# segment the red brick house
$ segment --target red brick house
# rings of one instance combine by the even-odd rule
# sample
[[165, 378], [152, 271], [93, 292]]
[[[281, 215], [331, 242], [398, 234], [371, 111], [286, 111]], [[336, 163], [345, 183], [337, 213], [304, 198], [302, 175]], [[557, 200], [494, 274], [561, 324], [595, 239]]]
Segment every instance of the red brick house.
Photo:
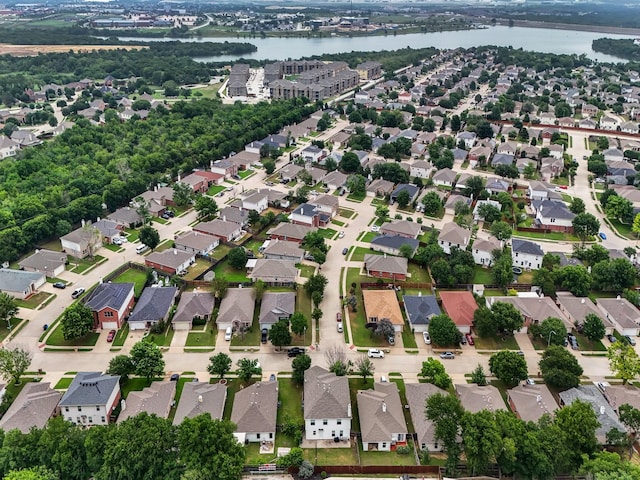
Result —
[[90, 295], [85, 304], [92, 311], [94, 318], [94, 328], [99, 329], [119, 329], [133, 307], [134, 303], [134, 283], [100, 283]]

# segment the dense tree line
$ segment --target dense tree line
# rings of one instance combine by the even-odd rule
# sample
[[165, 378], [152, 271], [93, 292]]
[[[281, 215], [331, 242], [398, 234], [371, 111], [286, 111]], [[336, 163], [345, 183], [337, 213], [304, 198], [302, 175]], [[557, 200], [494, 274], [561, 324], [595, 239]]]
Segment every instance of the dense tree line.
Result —
[[424, 59], [428, 59], [439, 51], [432, 47], [416, 49], [407, 46], [407, 48], [390, 51], [369, 52], [353, 51], [348, 53], [326, 54], [303, 58], [307, 60], [320, 60], [343, 61], [347, 62], [350, 68], [354, 68], [360, 63], [368, 61], [375, 61], [381, 63], [384, 71], [391, 72], [409, 65], [419, 65]]
[[168, 420], [143, 413], [119, 423], [83, 429], [65, 421], [62, 416], [52, 419], [44, 429], [33, 429], [25, 435], [18, 430], [0, 433], [0, 473], [3, 477], [13, 471], [39, 467], [52, 473], [52, 477], [32, 477], [77, 480], [92, 478], [98, 480], [153, 480], [158, 479], [177, 480], [183, 478], [199, 479], [212, 478], [227, 480], [240, 479], [245, 457], [244, 447], [233, 438], [234, 425], [227, 421], [212, 420], [208, 414], [185, 420], [177, 427]]
[[251, 105], [223, 105], [218, 100], [205, 100], [175, 103], [171, 111], [160, 107], [145, 120], [122, 123], [115, 117], [102, 126], [96, 126], [83, 119], [78, 120], [76, 126], [42, 146], [21, 151], [17, 158], [0, 161], [0, 261], [13, 260], [42, 240], [54, 235], [63, 235], [83, 219], [94, 219], [102, 214], [102, 202], [111, 210], [127, 203], [166, 175], [176, 177], [179, 170], [186, 173], [199, 166], [208, 166], [210, 162], [243, 149], [244, 145], [306, 118], [316, 107], [305, 104], [303, 99]]
[[633, 39], [622, 39], [600, 38], [592, 41], [592, 49], [595, 51], [619, 57], [630, 60], [640, 61], [640, 45], [636, 45]]

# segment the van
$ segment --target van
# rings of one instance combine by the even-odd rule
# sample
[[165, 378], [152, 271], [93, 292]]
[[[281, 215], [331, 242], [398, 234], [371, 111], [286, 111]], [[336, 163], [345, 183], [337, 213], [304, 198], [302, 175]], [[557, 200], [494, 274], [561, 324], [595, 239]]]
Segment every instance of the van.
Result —
[[232, 326], [231, 328], [230, 326], [226, 328], [225, 333], [225, 341], [230, 341], [232, 337]]
[[148, 250], [148, 246], [143, 244], [136, 246], [136, 253], [139, 254], [143, 253]]

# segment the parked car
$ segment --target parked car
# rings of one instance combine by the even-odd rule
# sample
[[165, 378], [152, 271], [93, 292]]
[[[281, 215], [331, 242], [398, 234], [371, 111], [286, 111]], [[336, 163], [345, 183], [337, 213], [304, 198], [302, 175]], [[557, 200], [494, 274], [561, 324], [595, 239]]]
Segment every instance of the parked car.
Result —
[[241, 177], [238, 175], [232, 175], [232, 179], [237, 180], [241, 180]]
[[337, 332], [339, 333], [343, 333], [343, 324], [342, 322], [338, 322], [337, 325]]
[[266, 344], [267, 342], [268, 333], [268, 329], [264, 328], [261, 331], [261, 343]]
[[367, 354], [369, 358], [384, 358], [384, 353], [382, 350], [376, 349], [369, 349]]
[[440, 354], [440, 358], [443, 359], [453, 359], [455, 358], [455, 354], [452, 352], [444, 352]]
[[167, 220], [171, 218], [167, 212], [166, 212], [161, 215], [161, 217], [166, 220]]
[[374, 232], [379, 232], [380, 230], [380, 226], [374, 225], [371, 227], [371, 231]]
[[113, 238], [111, 243], [115, 245], [122, 245], [123, 242], [121, 237], [119, 236]]
[[393, 335], [389, 335], [387, 339], [388, 339], [388, 343], [391, 345], [395, 345], [395, 336]]
[[349, 251], [348, 247], [344, 247], [346, 248], [343, 248], [342, 253], [343, 255], [347, 255]]
[[340, 231], [338, 237], [339, 238], [343, 238], [345, 236], [345, 232], [344, 231]]
[[460, 338], [460, 342], [462, 345], [466, 345], [467, 343], [466, 336], [464, 335], [463, 334]]
[[606, 240], [607, 238], [606, 234], [603, 232], [599, 232], [598, 235], [602, 240]]
[[276, 375], [274, 374], [270, 374], [269, 381], [275, 381], [276, 379]]
[[474, 345], [474, 341], [472, 335], [470, 334], [466, 334], [467, 341], [469, 345], [473, 346]]
[[338, 322], [342, 322], [342, 316], [341, 312], [338, 312], [336, 315], [336, 321]]
[[624, 338], [630, 345], [635, 346], [636, 344], [636, 340], [632, 337], [627, 335]]
[[564, 185], [560, 185], [560, 189], [565, 190], [569, 189], [568, 188], [568, 186]]
[[81, 287], [78, 287], [73, 291], [71, 296], [72, 296], [73, 299], [76, 299], [85, 292], [85, 289]]
[[55, 282], [54, 284], [53, 282], [53, 287], [56, 288], [61, 289], [65, 289], [67, 285], [63, 282]]
[[116, 330], [110, 330], [107, 336], [107, 342], [112, 342], [114, 339], [116, 334]]
[[602, 392], [605, 392], [606, 388], [611, 385], [608, 383], [610, 382], [597, 382], [596, 385]]
[[172, 218], [175, 217], [175, 212], [171, 210], [167, 210], [166, 213], [168, 216]]
[[179, 374], [175, 373], [170, 376], [170, 381], [174, 381], [177, 382], [179, 380], [180, 376]]
[[614, 335], [610, 334], [609, 334], [606, 336], [610, 343], [614, 343], [618, 340], [617, 339]]
[[305, 348], [301, 347], [292, 347], [287, 351], [288, 357], [297, 357], [297, 356], [305, 354]]
[[423, 331], [423, 338], [426, 345], [432, 344], [431, 343], [431, 341], [429, 333], [425, 331], [424, 333]]
[[527, 378], [525, 381], [525, 385], [535, 385], [535, 380], [531, 378]]

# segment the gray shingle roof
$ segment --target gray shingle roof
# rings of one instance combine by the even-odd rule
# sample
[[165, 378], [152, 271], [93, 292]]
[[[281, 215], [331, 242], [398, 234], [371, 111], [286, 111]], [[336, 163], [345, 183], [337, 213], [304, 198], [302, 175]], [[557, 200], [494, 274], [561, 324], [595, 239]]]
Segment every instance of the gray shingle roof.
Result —
[[178, 425], [186, 418], [192, 418], [205, 413], [209, 413], [212, 419], [221, 419], [222, 417], [227, 394], [227, 389], [226, 385], [219, 384], [211, 384], [203, 382], [189, 382], [184, 384], [183, 390], [176, 411], [173, 422], [174, 425]]
[[164, 318], [174, 302], [177, 292], [177, 287], [148, 287], [143, 290], [142, 294], [129, 319], [130, 322], [147, 321], [157, 321]]
[[276, 428], [277, 407], [278, 399], [278, 382], [258, 382], [248, 387], [237, 392], [235, 396], [231, 417], [231, 421], [237, 425], [237, 432], [242, 433], [252, 433], [275, 432]]
[[111, 308], [115, 310], [119, 310], [129, 295], [133, 291], [135, 287], [133, 283], [102, 283], [97, 286], [85, 304], [88, 307], [93, 311], [99, 311], [105, 308]]
[[305, 371], [304, 378], [304, 419], [313, 419], [346, 418], [350, 418], [350, 399], [348, 379], [344, 376], [337, 376], [323, 368], [318, 366], [314, 366]]
[[229, 288], [226, 293], [220, 304], [219, 312], [217, 322], [220, 323], [229, 323], [238, 322], [252, 324], [255, 306], [255, 298], [253, 289], [245, 288]]
[[357, 394], [358, 409], [360, 418], [363, 442], [391, 442], [392, 434], [407, 433], [407, 429], [404, 417], [403, 410], [396, 383], [390, 382], [375, 382], [373, 390], [359, 390]]
[[32, 268], [40, 271], [45, 270], [52, 272], [61, 265], [65, 264], [67, 260], [67, 254], [63, 252], [58, 252], [47, 250], [40, 250], [18, 263], [21, 268]]
[[24, 292], [29, 291], [32, 284], [38, 282], [44, 277], [43, 273], [15, 270], [0, 268], [0, 291], [17, 292]]
[[191, 322], [195, 316], [203, 317], [206, 315], [211, 315], [214, 305], [215, 297], [209, 292], [184, 292], [181, 296], [176, 312], [173, 317], [172, 322]]
[[106, 405], [107, 402], [114, 390], [119, 390], [119, 376], [106, 375], [99, 372], [78, 372], [67, 391], [60, 402], [60, 406], [91, 406]]
[[416, 239], [404, 237], [397, 235], [377, 235], [371, 242], [372, 245], [382, 246], [395, 249], [399, 249], [402, 245], [407, 244], [411, 246], [414, 251], [419, 245], [419, 241]]
[[404, 295], [403, 299], [405, 311], [411, 324], [414, 325], [428, 325], [431, 317], [442, 313], [434, 295]]
[[294, 292], [265, 292], [262, 299], [259, 317], [259, 324], [270, 324], [277, 323], [280, 318], [290, 317], [295, 312], [295, 306], [296, 296]]
[[148, 413], [149, 415], [154, 414], [161, 418], [167, 418], [176, 392], [176, 382], [171, 381], [167, 382], [154, 381], [150, 386], [145, 388], [141, 391], [134, 391], [130, 392], [126, 399], [125, 406], [118, 418], [118, 423], [144, 412]]
[[515, 237], [512, 241], [512, 252], [525, 253], [535, 255], [544, 255], [544, 253], [540, 246], [532, 242], [525, 240], [515, 239]]
[[9, 408], [0, 421], [0, 427], [6, 432], [17, 429], [27, 434], [32, 427], [43, 428], [56, 409], [62, 394], [50, 388], [50, 383], [41, 383], [31, 382], [26, 384]]
[[427, 398], [438, 393], [446, 396], [447, 392], [431, 384], [425, 383], [406, 383], [406, 397], [409, 407], [414, 428], [415, 428], [419, 445], [423, 443], [427, 444], [434, 443], [435, 439], [434, 426], [433, 422], [427, 420], [424, 412]]

